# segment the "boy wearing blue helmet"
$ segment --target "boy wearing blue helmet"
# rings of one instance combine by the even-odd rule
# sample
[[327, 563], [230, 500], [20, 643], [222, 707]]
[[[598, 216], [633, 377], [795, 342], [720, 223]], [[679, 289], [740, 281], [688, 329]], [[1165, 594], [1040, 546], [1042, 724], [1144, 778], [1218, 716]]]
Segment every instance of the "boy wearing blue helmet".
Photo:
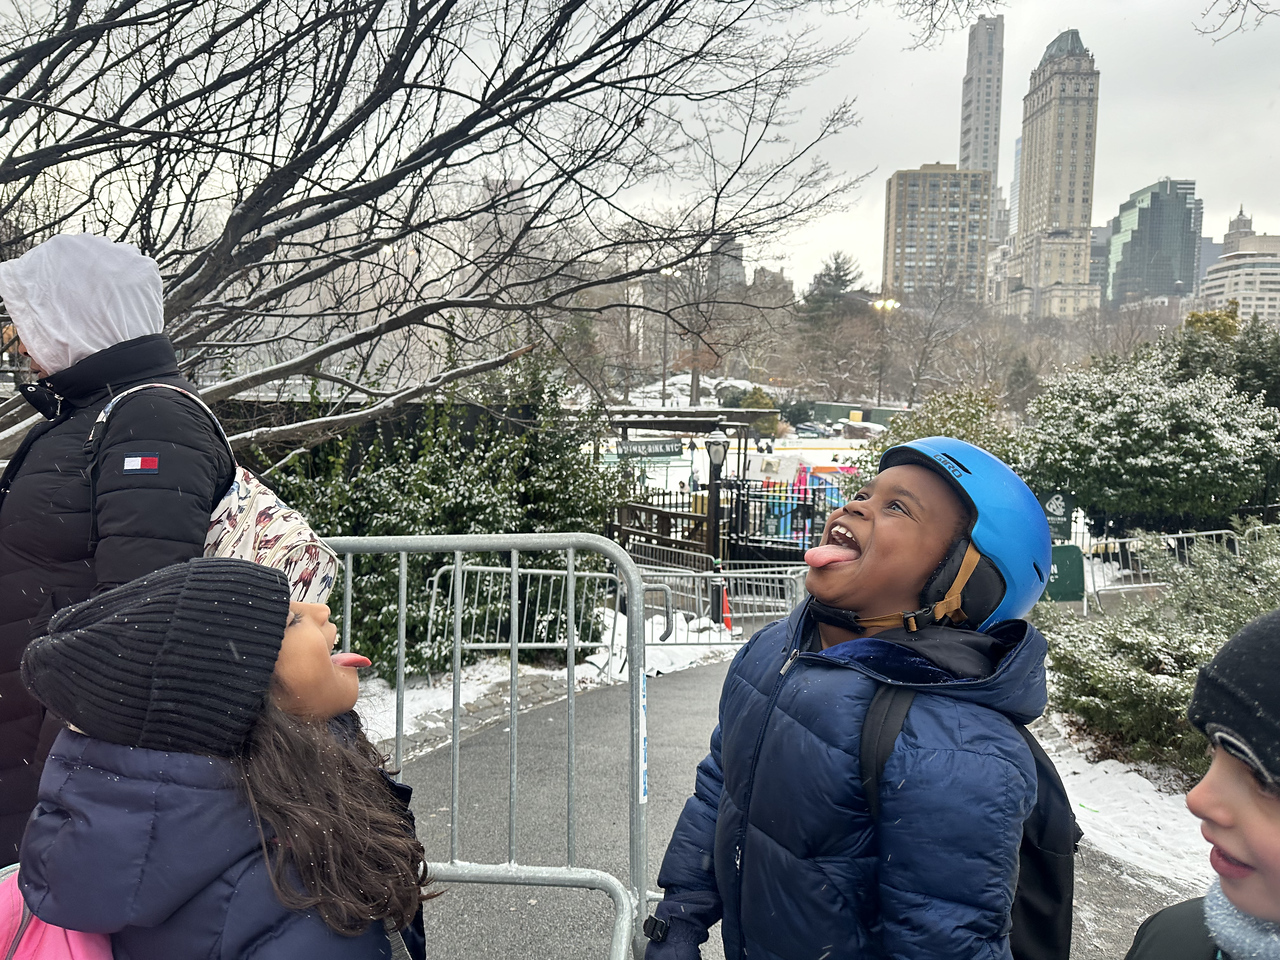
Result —
[[[1043, 637], [1022, 619], [1042, 593], [1051, 563], [1047, 521], [1033, 494], [1005, 464], [977, 447], [950, 438], [927, 438], [886, 451], [878, 475], [828, 518], [820, 545], [806, 553], [808, 598], [785, 620], [766, 626], [738, 653], [726, 677], [710, 754], [698, 767], [696, 789], [683, 810], [657, 878], [666, 895], [646, 924], [648, 960], [695, 960], [712, 924], [720, 920], [727, 960], [853, 960], [859, 958], [1010, 958], [1010, 928], [1023, 827], [1036, 802], [1037, 772], [1031, 751], [1017, 727], [1040, 715], [1046, 704]], [[916, 691], [869, 802], [861, 736], [873, 698], [883, 687]]]

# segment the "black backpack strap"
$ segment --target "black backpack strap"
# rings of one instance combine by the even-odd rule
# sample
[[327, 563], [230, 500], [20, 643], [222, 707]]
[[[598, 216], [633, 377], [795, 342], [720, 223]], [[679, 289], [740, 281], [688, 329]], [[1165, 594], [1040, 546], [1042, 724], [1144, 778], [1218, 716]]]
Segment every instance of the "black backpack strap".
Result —
[[404, 940], [394, 922], [389, 918], [384, 918], [383, 923], [390, 945], [392, 960], [412, 960]]
[[892, 752], [916, 692], [914, 689], [880, 683], [871, 701], [864, 719], [860, 740], [860, 770], [864, 794], [873, 820], [879, 820], [879, 784], [887, 761]]

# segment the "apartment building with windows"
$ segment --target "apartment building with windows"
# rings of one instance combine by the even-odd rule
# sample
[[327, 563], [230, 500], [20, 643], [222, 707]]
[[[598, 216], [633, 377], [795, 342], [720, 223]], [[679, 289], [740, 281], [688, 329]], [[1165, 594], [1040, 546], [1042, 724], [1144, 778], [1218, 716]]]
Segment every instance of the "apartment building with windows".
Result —
[[961, 170], [954, 164], [935, 163], [913, 170], [896, 171], [887, 181], [882, 290], [884, 295], [906, 300], [913, 292], [950, 287], [978, 301], [985, 297], [992, 176], [989, 170]]

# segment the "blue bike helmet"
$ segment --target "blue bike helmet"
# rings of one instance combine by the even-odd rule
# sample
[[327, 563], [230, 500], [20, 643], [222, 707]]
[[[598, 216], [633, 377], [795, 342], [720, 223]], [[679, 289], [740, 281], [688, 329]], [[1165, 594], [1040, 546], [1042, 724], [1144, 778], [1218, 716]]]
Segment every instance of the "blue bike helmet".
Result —
[[980, 556], [975, 567], [970, 560], [970, 573], [959, 596], [964, 618], [952, 625], [983, 631], [1000, 621], [1025, 617], [1046, 588], [1051, 565], [1051, 537], [1045, 513], [1034, 494], [1005, 463], [981, 448], [954, 438], [930, 437], [891, 447], [880, 457], [879, 470], [906, 464], [922, 465], [945, 478], [969, 506], [974, 520], [966, 536], [959, 539], [926, 585], [921, 597], [921, 607], [931, 610], [946, 596], [964, 565], [971, 544]]

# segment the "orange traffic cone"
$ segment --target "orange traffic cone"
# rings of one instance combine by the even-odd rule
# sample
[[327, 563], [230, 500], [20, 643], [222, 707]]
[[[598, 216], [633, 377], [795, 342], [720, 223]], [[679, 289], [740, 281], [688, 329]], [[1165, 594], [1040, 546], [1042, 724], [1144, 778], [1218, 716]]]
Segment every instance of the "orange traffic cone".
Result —
[[728, 600], [727, 589], [721, 589], [722, 601], [722, 621], [726, 629], [732, 632], [733, 628], [730, 605]]

